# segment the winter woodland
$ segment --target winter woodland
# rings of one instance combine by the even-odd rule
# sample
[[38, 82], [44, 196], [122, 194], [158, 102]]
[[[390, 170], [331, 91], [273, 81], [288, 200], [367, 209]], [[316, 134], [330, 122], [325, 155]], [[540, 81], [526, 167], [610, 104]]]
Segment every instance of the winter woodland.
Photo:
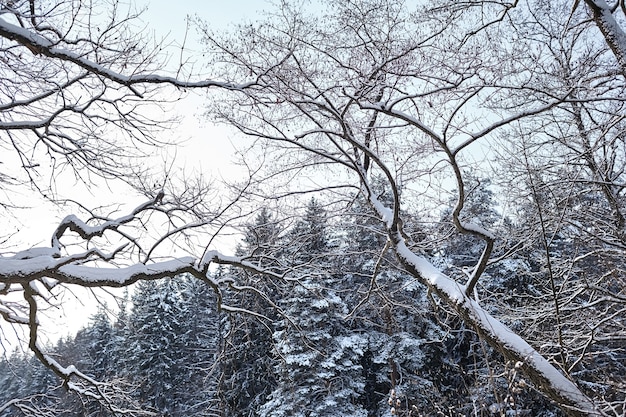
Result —
[[[0, 340], [0, 416], [348, 416], [626, 416], [626, 6], [623, 0], [492, 1], [288, 0], [273, 3], [256, 19], [215, 31], [199, 14], [189, 18], [190, 36], [199, 36], [203, 49], [194, 55], [181, 43], [179, 55], [151, 35], [131, 1], [9, 0], [0, 2]], [[185, 170], [169, 160], [154, 164], [154, 149], [177, 149], [175, 104], [192, 94], [202, 94], [204, 122], [225, 127], [242, 140], [235, 158], [241, 178], [215, 177]], [[87, 326], [69, 337], [53, 341], [48, 315], [62, 315], [66, 307], [95, 300], [100, 305]], [[33, 247], [20, 225], [37, 220], [22, 214], [43, 204], [54, 228], [39, 231], [41, 244]], [[66, 192], [74, 186], [107, 201], [91, 204]], [[208, 136], [206, 150], [228, 139]]]

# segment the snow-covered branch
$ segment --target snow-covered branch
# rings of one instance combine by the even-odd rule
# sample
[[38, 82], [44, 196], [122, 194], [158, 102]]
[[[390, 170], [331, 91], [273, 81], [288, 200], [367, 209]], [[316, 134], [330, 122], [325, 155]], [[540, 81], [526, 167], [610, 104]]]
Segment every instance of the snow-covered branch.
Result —
[[[594, 21], [600, 31], [603, 35], [607, 44], [613, 52], [621, 68], [622, 74], [626, 78], [626, 32], [619, 24], [610, 7], [605, 0], [585, 0], [585, 2], [592, 12]], [[626, 12], [622, 7], [622, 12]]]
[[[390, 232], [390, 240], [398, 258], [406, 270], [430, 288], [434, 293], [451, 307], [470, 325], [496, 349], [502, 352], [504, 356], [513, 361], [530, 377], [532, 381], [573, 416], [598, 416], [602, 415], [593, 402], [571, 381], [561, 373], [532, 347], [518, 335], [492, 316], [467, 294], [465, 287], [444, 274], [435, 267], [425, 258], [414, 253], [407, 247], [405, 239], [400, 232]], [[387, 214], [384, 205], [370, 196], [370, 201], [382, 219]]]
[[235, 84], [211, 80], [189, 81], [184, 81], [173, 77], [154, 74], [140, 74], [126, 75], [113, 71], [109, 68], [70, 50], [59, 46], [42, 35], [31, 30], [10, 23], [0, 17], [0, 36], [20, 43], [36, 55], [41, 54], [51, 58], [69, 62], [88, 71], [125, 86], [138, 96], [142, 98], [142, 94], [133, 86], [137, 84], [168, 84], [182, 88], [202, 88], [217, 87], [235, 90], [240, 90], [255, 84], [251, 82], [242, 84]]
[[[74, 0], [61, 0], [51, 3], [20, 2], [4, 5], [0, 17], [0, 72], [4, 81], [0, 93], [0, 129], [6, 136], [4, 152], [20, 161], [19, 169], [0, 166], [0, 183], [6, 184], [30, 182], [43, 194], [49, 196], [53, 193], [44, 179], [50, 174], [42, 170], [43, 165], [56, 174], [69, 169], [79, 178], [91, 182], [104, 178], [135, 182], [149, 170], [135, 158], [151, 155], [155, 146], [172, 145], [173, 141], [157, 135], [164, 128], [171, 128], [176, 118], [172, 113], [164, 113], [165, 107], [182, 97], [190, 89], [240, 91], [252, 87], [257, 81], [246, 77], [241, 83], [211, 79], [196, 74], [187, 75], [182, 63], [176, 68], [167, 65], [167, 48], [134, 26], [139, 15], [132, 11], [133, 5], [124, 5], [117, 1], [86, 3]], [[96, 178], [89, 178], [85, 172], [96, 174]], [[48, 158], [49, 165], [40, 161]]]
[[[226, 305], [222, 291], [241, 291], [245, 289], [229, 276], [214, 278], [210, 270], [211, 264], [226, 265], [279, 280], [284, 279], [284, 275], [250, 261], [244, 256], [227, 256], [215, 250], [208, 250], [202, 257], [186, 256], [161, 260], [147, 259], [143, 262], [134, 261], [125, 247], [139, 244], [139, 239], [133, 238], [130, 232], [119, 233], [120, 238], [130, 240], [110, 252], [97, 247], [101, 244], [106, 245], [108, 235], [117, 233], [121, 225], [131, 230], [139, 224], [146, 225], [145, 218], [146, 211], [171, 212], [161, 207], [164, 194], [160, 192], [156, 197], [138, 206], [128, 214], [114, 219], [100, 218], [86, 222], [74, 215], [66, 216], [53, 234], [52, 247], [38, 247], [20, 251], [12, 255], [0, 256], [0, 317], [12, 325], [26, 329], [30, 349], [40, 361], [62, 380], [65, 388], [82, 396], [98, 401], [114, 413], [128, 414], [124, 409], [119, 409], [112, 397], [116, 395], [109, 382], [97, 380], [83, 373], [73, 365], [63, 365], [47, 352], [40, 341], [42, 331], [46, 330], [39, 316], [46, 305], [54, 305], [56, 295], [70, 286], [89, 288], [126, 287], [139, 281], [149, 281], [184, 276], [193, 277], [201, 281], [216, 293], [219, 309], [229, 312], [259, 314], [245, 307]], [[77, 237], [86, 251], [73, 253], [77, 244]], [[10, 403], [6, 407], [27, 406], [22, 403]], [[67, 231], [73, 231], [77, 236], [69, 239]], [[141, 413], [137, 410], [127, 412], [133, 414]], [[181, 226], [180, 234], [186, 229]]]

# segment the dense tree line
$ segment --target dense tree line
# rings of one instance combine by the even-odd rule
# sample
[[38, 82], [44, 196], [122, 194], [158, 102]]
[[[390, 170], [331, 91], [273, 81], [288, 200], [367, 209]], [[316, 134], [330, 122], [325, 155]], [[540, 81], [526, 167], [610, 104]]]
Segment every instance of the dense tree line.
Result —
[[[217, 312], [215, 295], [205, 285], [190, 277], [138, 283], [128, 303], [114, 319], [103, 307], [75, 337], [61, 341], [52, 349], [97, 380], [115, 380], [128, 393], [123, 402], [163, 416], [356, 416], [485, 415], [557, 416], [563, 414], [533, 389], [513, 363], [504, 361], [420, 284], [406, 275], [393, 255], [384, 251], [381, 227], [362, 213], [359, 199], [354, 202], [349, 223], [332, 222], [320, 200], [311, 199], [299, 216], [287, 226], [265, 207], [249, 222], [239, 250], [281, 269], [283, 263], [301, 263], [300, 276], [289, 285], [277, 286], [270, 277], [253, 274], [237, 277], [238, 289], [232, 301], [240, 303], [256, 315]], [[0, 412], [3, 417], [37, 415], [29, 410], [47, 409], [64, 416], [112, 415], [103, 405], [67, 393], [56, 378], [36, 359], [17, 352], [1, 361], [1, 404], [17, 398], [22, 400]], [[507, 269], [491, 268], [481, 292], [492, 293], [495, 287], [502, 298], [488, 304], [494, 309], [503, 309], [513, 328], [532, 318], [514, 315], [520, 296], [543, 300], [549, 292], [547, 268], [537, 264], [542, 246], [525, 244], [526, 249], [506, 259]], [[410, 231], [416, 244], [451, 274], [461, 273], [481, 246], [470, 238], [463, 242], [448, 230], [451, 224], [448, 213], [442, 211], [440, 220], [419, 230]], [[623, 349], [610, 342], [594, 348], [591, 362], [574, 370], [580, 379], [618, 401], [624, 381], [617, 378], [605, 379], [607, 371], [617, 377], [626, 357]], [[499, 217], [489, 181], [477, 181], [468, 207], [483, 224], [506, 233], [512, 220]], [[553, 327], [539, 324], [530, 327], [535, 338], [553, 339]], [[222, 268], [213, 272], [223, 276], [242, 274], [240, 270]], [[427, 242], [436, 235], [447, 243], [435, 249]], [[559, 257], [559, 249], [550, 256]]]

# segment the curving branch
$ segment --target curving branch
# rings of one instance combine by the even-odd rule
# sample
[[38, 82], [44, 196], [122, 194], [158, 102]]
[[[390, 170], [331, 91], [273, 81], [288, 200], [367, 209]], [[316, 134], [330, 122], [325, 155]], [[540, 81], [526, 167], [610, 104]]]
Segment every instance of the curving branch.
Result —
[[191, 81], [183, 81], [174, 77], [165, 76], [154, 74], [145, 74], [125, 75], [112, 70], [105, 66], [86, 58], [82, 55], [61, 47], [37, 32], [12, 24], [0, 17], [0, 36], [23, 45], [36, 55], [40, 54], [48, 57], [71, 63], [86, 70], [90, 73], [99, 75], [109, 80], [128, 87], [138, 97], [143, 98], [143, 94], [138, 91], [134, 86], [138, 84], [168, 84], [182, 88], [200, 88], [217, 87], [234, 90], [241, 90], [254, 85], [254, 82], [235, 84], [211, 80]]
[[[452, 308], [487, 341], [508, 359], [513, 361], [538, 387], [572, 416], [603, 416], [591, 399], [586, 395], [571, 381], [562, 374], [521, 337], [492, 316], [467, 294], [467, 289], [434, 267], [428, 260], [414, 253], [407, 247], [405, 239], [401, 233], [388, 229], [390, 242], [404, 268]], [[388, 209], [373, 196], [369, 195], [369, 201], [381, 218], [385, 217]]]

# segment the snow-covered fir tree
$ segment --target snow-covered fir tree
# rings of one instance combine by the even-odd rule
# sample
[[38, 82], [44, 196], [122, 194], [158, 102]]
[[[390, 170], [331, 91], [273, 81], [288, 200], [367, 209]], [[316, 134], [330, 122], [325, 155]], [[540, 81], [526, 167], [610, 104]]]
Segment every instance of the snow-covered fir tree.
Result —
[[218, 397], [219, 381], [219, 369], [218, 365], [221, 344], [220, 319], [216, 303], [216, 297], [211, 287], [204, 282], [192, 277], [176, 277], [180, 280], [181, 292], [181, 303], [179, 323], [182, 333], [178, 335], [184, 361], [183, 366], [183, 372], [186, 377], [180, 386], [178, 395], [181, 401], [179, 416], [214, 417], [223, 415]]
[[138, 387], [137, 394], [141, 402], [166, 415], [178, 415], [183, 405], [181, 394], [188, 375], [185, 366], [186, 361], [184, 347], [179, 337], [183, 334], [180, 293], [179, 285], [172, 279], [166, 279], [162, 281], [148, 281], [139, 283], [132, 299], [132, 305], [125, 343], [127, 350], [125, 354], [129, 359], [129, 367], [126, 371]]
[[331, 269], [326, 258], [328, 247], [327, 227], [324, 210], [315, 199], [311, 199], [302, 220], [298, 221], [290, 234], [292, 246], [298, 248], [292, 256], [296, 263], [307, 263], [307, 267], [300, 270], [301, 276], [279, 302], [284, 315], [277, 323], [277, 328], [274, 333], [275, 353], [278, 362], [275, 369], [278, 379], [277, 388], [271, 393], [270, 400], [261, 407], [260, 416], [328, 417], [339, 415], [349, 417], [360, 417], [368, 415], [360, 402], [364, 387], [364, 379], [361, 358], [367, 345], [367, 337], [346, 328], [344, 319], [348, 311], [346, 305], [336, 290], [338, 275], [326, 271]]
[[[223, 316], [221, 328], [222, 336], [222, 346], [219, 364], [220, 374], [219, 394], [224, 414], [228, 416], [253, 416], [265, 401], [276, 385], [276, 377], [273, 370], [274, 364], [272, 357], [272, 328], [276, 313], [272, 305], [279, 296], [279, 287], [265, 275], [250, 273], [240, 270], [222, 272], [231, 276], [236, 284], [243, 287], [253, 287], [265, 295], [260, 297], [258, 293], [245, 290], [229, 294], [225, 301], [248, 310], [257, 315], [247, 313], [237, 314], [233, 313]], [[246, 226], [243, 241], [237, 251], [238, 255], [248, 255], [248, 261], [266, 268], [280, 270], [279, 257], [282, 242], [281, 229], [268, 208], [263, 207], [250, 224]]]

